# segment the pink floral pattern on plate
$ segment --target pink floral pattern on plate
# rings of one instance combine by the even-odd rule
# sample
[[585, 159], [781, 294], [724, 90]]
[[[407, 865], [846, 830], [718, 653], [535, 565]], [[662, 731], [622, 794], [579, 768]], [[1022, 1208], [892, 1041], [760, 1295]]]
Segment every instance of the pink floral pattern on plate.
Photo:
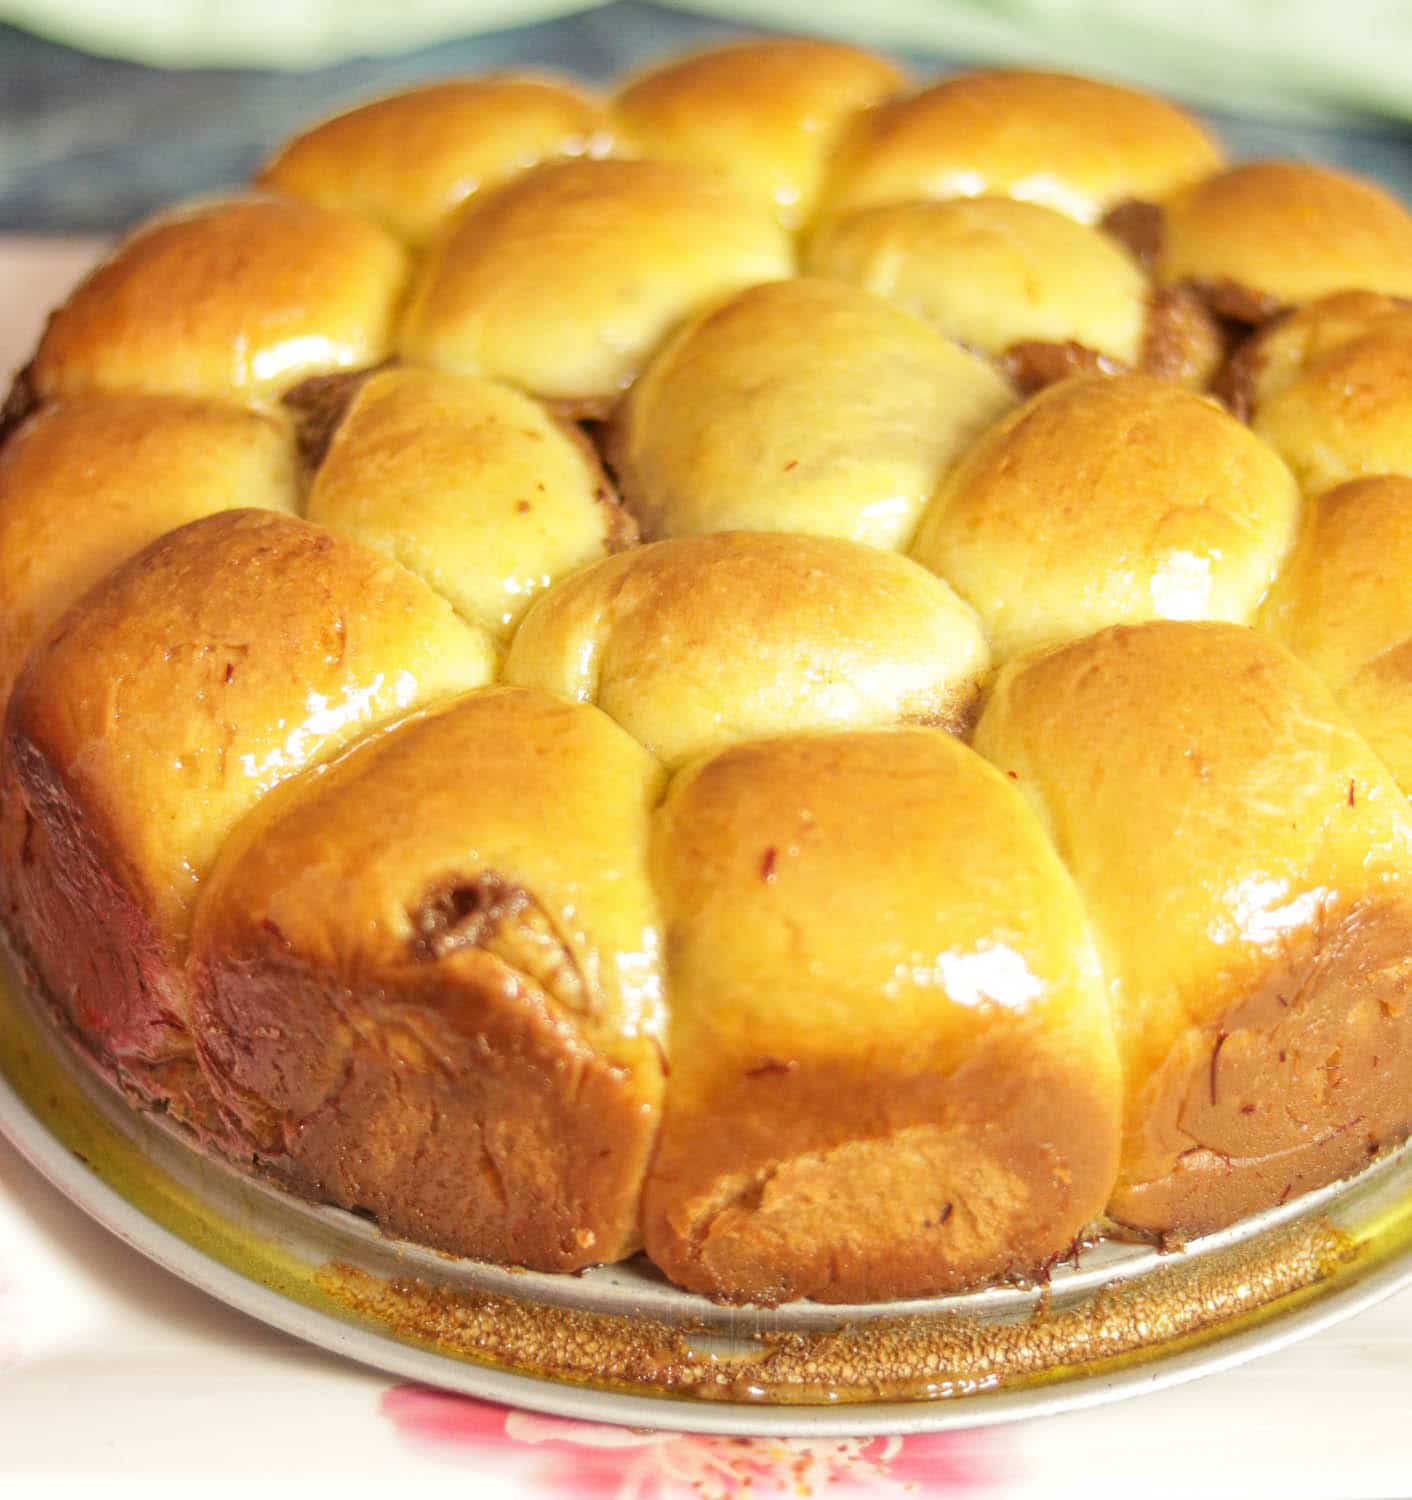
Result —
[[403, 1384], [384, 1393], [380, 1408], [406, 1439], [461, 1448], [533, 1484], [538, 1495], [592, 1500], [765, 1500], [772, 1495], [808, 1500], [812, 1497], [889, 1497], [973, 1494], [993, 1487], [1004, 1477], [991, 1448], [990, 1434], [976, 1431], [902, 1437], [777, 1439], [700, 1436], [615, 1427], [536, 1415], [422, 1387]]

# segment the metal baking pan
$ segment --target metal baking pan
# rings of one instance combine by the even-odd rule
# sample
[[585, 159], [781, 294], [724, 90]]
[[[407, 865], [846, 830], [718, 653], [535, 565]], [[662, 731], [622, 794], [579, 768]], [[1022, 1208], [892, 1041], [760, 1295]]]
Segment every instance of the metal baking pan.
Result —
[[642, 1259], [569, 1277], [520, 1272], [444, 1256], [387, 1238], [357, 1215], [303, 1203], [201, 1151], [164, 1116], [138, 1110], [96, 1071], [0, 952], [0, 1132], [67, 1197], [130, 1245], [219, 1300], [303, 1340], [405, 1378], [560, 1416], [682, 1431], [771, 1436], [901, 1434], [1004, 1422], [1129, 1397], [1242, 1362], [1345, 1318], [1412, 1282], [1412, 1147], [1389, 1154], [1351, 1178], [1174, 1251], [1105, 1241], [1054, 1269], [1047, 1285], [878, 1305], [830, 1306], [799, 1302], [772, 1310], [726, 1307], [673, 1288]]

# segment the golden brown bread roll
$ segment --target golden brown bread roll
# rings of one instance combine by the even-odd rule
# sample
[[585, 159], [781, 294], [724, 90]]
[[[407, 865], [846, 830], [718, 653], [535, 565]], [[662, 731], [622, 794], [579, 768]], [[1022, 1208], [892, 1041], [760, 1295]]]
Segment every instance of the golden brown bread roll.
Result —
[[1383, 476], [1350, 482], [1320, 496], [1310, 504], [1299, 545], [1261, 611], [1259, 624], [1322, 675], [1364, 736], [1392, 770], [1404, 790], [1412, 794], [1412, 588], [1412, 477]]
[[1242, 299], [1255, 307], [1302, 303], [1333, 292], [1355, 289], [1412, 296], [1412, 216], [1391, 194], [1352, 174], [1299, 162], [1266, 161], [1241, 164], [1192, 184], [1166, 203], [1157, 272], [1162, 282], [1201, 282], [1232, 311]]
[[1073, 342], [1132, 366], [1140, 361], [1147, 317], [1149, 282], [1133, 259], [1110, 237], [1049, 207], [1003, 197], [970, 197], [937, 202], [907, 202], [865, 209], [816, 236], [805, 255], [805, 269], [812, 274], [835, 277], [885, 297], [937, 326], [946, 336], [994, 357], [1021, 341]]
[[854, 112], [899, 91], [905, 80], [894, 64], [861, 49], [817, 39], [771, 38], [731, 43], [654, 66], [626, 83], [613, 102], [614, 125], [624, 150], [653, 159], [710, 167], [742, 191], [771, 204], [783, 227], [796, 230], [810, 215], [825, 165], [837, 136]]
[[623, 1256], [636, 1247], [638, 1194], [662, 1095], [660, 942], [647, 871], [648, 822], [662, 776], [654, 760], [597, 710], [503, 687], [477, 692], [371, 738], [323, 773], [297, 779], [267, 800], [233, 837], [203, 897], [194, 942], [193, 1028], [205, 1070], [233, 1127], [237, 1150], [256, 1153], [305, 1194], [374, 1213], [384, 1229], [452, 1252], [545, 1269], [570, 1269]]
[[1126, 1098], [1123, 1157], [1110, 1213], [1147, 1231], [1192, 1234], [1211, 1230], [1356, 1170], [1375, 1150], [1406, 1135], [1412, 1116], [1412, 816], [1391, 778], [1311, 671], [1259, 633], [1223, 624], [1159, 622], [1107, 631], [1000, 670], [977, 729], [975, 747], [1011, 776], [1039, 809], [1086, 905], [1107, 980], [1124, 1067]]
[[513, 640], [504, 671], [508, 680], [578, 701], [594, 701], [668, 765], [741, 740], [792, 730], [872, 726], [912, 718], [958, 730], [968, 722], [989, 656], [978, 620], [948, 586], [905, 558], [836, 539], [756, 533], [727, 533], [660, 542], [613, 557], [564, 580], [534, 604]]
[[43, 406], [0, 447], [0, 711], [27, 652], [60, 614], [117, 565], [166, 532], [202, 516], [231, 508], [257, 506], [292, 512], [298, 499], [292, 444], [287, 425], [274, 418], [220, 403], [168, 397], [85, 395]]
[[166, 535], [107, 577], [32, 652], [11, 697], [5, 746], [33, 833], [17, 873], [22, 925], [50, 994], [100, 1053], [138, 1075], [187, 1054], [183, 960], [192, 906], [203, 879], [231, 829], [272, 787], [377, 723], [436, 697], [489, 681], [495, 662], [488, 637], [459, 623], [448, 605], [405, 570], [316, 526], [274, 513], [242, 510], [207, 517]]
[[626, 500], [649, 537], [744, 529], [831, 535], [890, 549], [904, 547], [940, 477], [984, 427], [1014, 403], [1013, 392], [993, 369], [882, 299], [836, 282], [806, 278], [751, 288], [688, 325], [656, 358], [623, 403], [614, 421], [609, 450]]
[[719, 1296], [772, 1303], [800, 1295], [841, 1302], [949, 1291], [1008, 1274], [1036, 1274], [1099, 1213], [1114, 1177], [1121, 1093], [1108, 1010], [1084, 916], [1072, 887], [1022, 797], [968, 748], [934, 729], [780, 738], [737, 747], [678, 774], [658, 820], [653, 857], [671, 963], [670, 1082], [661, 1135], [643, 1195], [644, 1242], [675, 1282]]
[[750, 284], [791, 275], [792, 252], [769, 207], [743, 196], [703, 170], [651, 162], [602, 160], [543, 165], [471, 201], [453, 220], [421, 272], [400, 335], [400, 350], [409, 360], [452, 372], [491, 376], [538, 394], [597, 410], [612, 404], [664, 337], [680, 322], [714, 299]]
[[354, 393], [311, 484], [306, 516], [401, 562], [436, 588], [464, 618], [498, 637], [506, 636], [536, 595], [560, 577], [633, 540], [632, 520], [618, 503], [595, 453], [577, 427], [555, 419], [530, 397], [491, 381], [397, 368], [371, 375]]
[[42, 397], [96, 389], [266, 400], [309, 375], [374, 364], [387, 356], [406, 273], [404, 256], [393, 240], [361, 220], [284, 198], [231, 198], [172, 211], [138, 229], [86, 278], [52, 316], [32, 364], [32, 381]]
[[1154, 96], [1089, 79], [1038, 71], [984, 70], [944, 80], [915, 95], [860, 113], [844, 137], [822, 196], [821, 219], [830, 223], [862, 208], [880, 204], [997, 194], [1043, 204], [1084, 222], [1094, 222], [1122, 199], [1160, 200], [1221, 166], [1221, 148], [1193, 118]]
[[1298, 488], [1277, 457], [1213, 402], [1148, 376], [1080, 377], [1048, 388], [993, 427], [953, 470], [922, 520], [911, 555], [946, 579], [979, 612], [998, 659], [1088, 633], [1110, 624], [1160, 618], [1250, 620], [1294, 542], [1299, 510]]
[[463, 200], [545, 159], [605, 154], [611, 144], [603, 106], [573, 84], [551, 76], [504, 74], [435, 82], [364, 103], [313, 126], [288, 141], [256, 175], [259, 186], [308, 200], [325, 208], [359, 214], [414, 245], [424, 244]]
[[[1347, 337], [1339, 340], [1334, 327], [1344, 320], [1330, 312], [1313, 327], [1274, 328], [1266, 344], [1266, 365], [1259, 378], [1251, 427], [1283, 457], [1309, 495], [1360, 476], [1393, 473], [1412, 475], [1412, 308], [1398, 307], [1369, 318], [1363, 329], [1347, 326]], [[1299, 371], [1282, 358], [1301, 336], [1308, 337]]]

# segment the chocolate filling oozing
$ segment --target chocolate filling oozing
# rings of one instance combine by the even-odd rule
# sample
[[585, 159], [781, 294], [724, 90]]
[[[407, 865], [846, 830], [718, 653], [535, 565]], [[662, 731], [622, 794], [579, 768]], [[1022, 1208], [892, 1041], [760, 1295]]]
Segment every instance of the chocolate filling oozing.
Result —
[[1205, 1233], [1354, 1172], [1378, 1151], [1406, 1137], [1412, 1121], [1412, 913], [1404, 906], [1360, 904], [1340, 914], [1326, 913], [1305, 936], [1291, 940], [1213, 1029], [1189, 1031], [1155, 1071], [1136, 1106], [1123, 1168], [1110, 1209], [1113, 1219], [1135, 1228], [1185, 1236]]

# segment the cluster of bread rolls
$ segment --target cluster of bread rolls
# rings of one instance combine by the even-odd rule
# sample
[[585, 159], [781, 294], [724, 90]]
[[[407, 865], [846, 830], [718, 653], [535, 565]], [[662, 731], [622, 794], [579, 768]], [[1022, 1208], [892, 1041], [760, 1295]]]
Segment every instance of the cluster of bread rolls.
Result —
[[770, 39], [667, 62], [604, 98], [557, 78], [515, 75], [436, 83], [355, 108], [286, 144], [247, 191], [186, 206], [137, 229], [58, 308], [5, 408], [0, 469], [0, 916], [53, 1008], [133, 1096], [306, 1196], [372, 1214], [387, 1232], [469, 1257], [557, 1271], [645, 1252], [677, 1284], [729, 1300], [878, 1300], [1042, 1276], [1085, 1235], [1115, 1228], [1180, 1241], [1347, 1174], [1412, 1129], [1412, 469], [1412, 216], [1375, 186], [1304, 163], [1226, 164], [1216, 140], [1173, 106], [1112, 85], [1038, 72], [971, 72], [916, 90], [883, 58], [821, 41]]

